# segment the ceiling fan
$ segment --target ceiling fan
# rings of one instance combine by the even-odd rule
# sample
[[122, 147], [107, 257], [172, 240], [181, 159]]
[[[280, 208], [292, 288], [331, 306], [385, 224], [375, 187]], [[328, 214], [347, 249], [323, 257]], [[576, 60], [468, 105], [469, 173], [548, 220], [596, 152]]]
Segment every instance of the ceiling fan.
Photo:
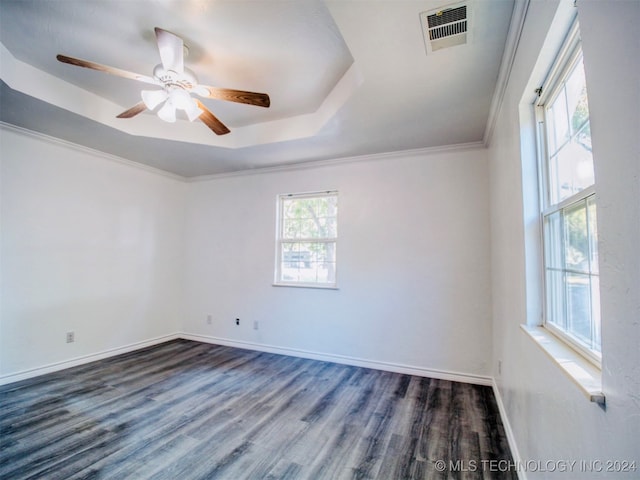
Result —
[[200, 85], [193, 72], [184, 67], [184, 53], [185, 47], [182, 39], [176, 35], [160, 28], [156, 27], [155, 32], [161, 63], [154, 68], [152, 77], [143, 75], [104, 65], [59, 54], [56, 58], [61, 62], [76, 66], [87, 68], [161, 87], [159, 90], [145, 90], [141, 91], [142, 101], [117, 116], [117, 118], [131, 118], [147, 110], [153, 110], [162, 104], [156, 114], [163, 120], [169, 122], [176, 122], [176, 110], [183, 110], [191, 122], [198, 118], [218, 135], [228, 134], [230, 130], [201, 102], [191, 96], [191, 92], [201, 97], [235, 102], [264, 107], [270, 107], [270, 99], [267, 94]]

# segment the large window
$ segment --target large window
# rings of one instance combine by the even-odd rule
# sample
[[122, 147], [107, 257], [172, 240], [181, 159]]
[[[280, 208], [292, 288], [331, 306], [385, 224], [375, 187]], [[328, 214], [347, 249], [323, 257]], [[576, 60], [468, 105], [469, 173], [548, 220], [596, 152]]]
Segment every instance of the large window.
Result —
[[539, 125], [543, 243], [544, 247], [545, 297], [545, 326], [595, 362], [600, 363], [600, 320], [598, 254], [595, 184], [587, 92], [577, 22], [572, 29], [542, 89], [536, 106]]
[[278, 221], [275, 284], [282, 285], [321, 287], [336, 287], [336, 263], [338, 195], [335, 191], [317, 193], [279, 195], [278, 200]]

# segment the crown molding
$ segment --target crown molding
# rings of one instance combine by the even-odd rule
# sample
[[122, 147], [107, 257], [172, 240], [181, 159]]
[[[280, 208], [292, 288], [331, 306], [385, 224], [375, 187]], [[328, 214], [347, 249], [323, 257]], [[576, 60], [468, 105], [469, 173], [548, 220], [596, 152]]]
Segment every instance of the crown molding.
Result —
[[197, 182], [201, 182], [233, 177], [301, 170], [335, 166], [356, 163], [403, 158], [410, 156], [424, 156], [442, 153], [447, 153], [485, 149], [485, 144], [481, 141], [460, 144], [396, 151], [337, 158], [293, 163], [285, 165], [271, 166], [224, 173], [189, 177], [185, 179], [188, 183]]
[[186, 177], [175, 174], [153, 167], [58, 138], [0, 121], [0, 128], [18, 134], [61, 146], [117, 163], [182, 182], [190, 183], [208, 181], [225, 178], [281, 172], [302, 170], [329, 167], [338, 165], [404, 158], [411, 156], [425, 156], [444, 153], [450, 153], [486, 149], [485, 144], [481, 141], [450, 145], [379, 153], [295, 163], [290, 164], [249, 169], [217, 174]]
[[111, 154], [106, 153], [98, 150], [38, 132], [4, 122], [0, 120], [0, 130], [6, 130], [21, 135], [74, 150], [82, 153], [91, 155], [116, 163], [148, 172], [157, 175], [183, 182], [187, 181], [185, 177], [162, 170], [157, 168], [133, 161]]
[[531, 0], [515, 0], [513, 12], [502, 58], [498, 77], [491, 104], [483, 139], [483, 143], [485, 147], [489, 147], [493, 134], [497, 120], [504, 98], [511, 74], [523, 29], [530, 1]]

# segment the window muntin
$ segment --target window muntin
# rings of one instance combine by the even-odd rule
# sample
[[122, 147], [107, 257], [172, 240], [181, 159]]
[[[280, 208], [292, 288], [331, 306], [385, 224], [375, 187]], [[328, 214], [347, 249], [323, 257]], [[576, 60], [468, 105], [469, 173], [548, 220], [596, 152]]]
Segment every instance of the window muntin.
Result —
[[587, 91], [582, 56], [576, 24], [554, 66], [549, 80], [543, 87], [543, 95], [537, 103], [541, 138], [542, 213], [545, 283], [545, 326], [599, 365], [601, 359], [599, 282], [595, 185]]
[[336, 287], [337, 214], [338, 210], [337, 191], [317, 193], [279, 195], [278, 200], [278, 221], [275, 283], [281, 285], [328, 287]]

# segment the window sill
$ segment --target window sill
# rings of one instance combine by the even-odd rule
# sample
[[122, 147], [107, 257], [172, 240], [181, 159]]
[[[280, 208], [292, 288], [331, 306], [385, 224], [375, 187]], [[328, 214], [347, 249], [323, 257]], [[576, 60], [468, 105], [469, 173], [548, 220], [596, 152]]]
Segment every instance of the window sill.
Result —
[[590, 401], [603, 405], [605, 404], [605, 396], [602, 390], [601, 371], [590, 362], [577, 352], [568, 346], [543, 327], [537, 326], [533, 326], [521, 325], [521, 328], [574, 383]]
[[277, 287], [283, 287], [306, 288], [317, 289], [332, 290], [338, 290], [338, 287], [334, 285], [317, 285], [311, 284], [289, 283], [273, 283], [272, 286]]

